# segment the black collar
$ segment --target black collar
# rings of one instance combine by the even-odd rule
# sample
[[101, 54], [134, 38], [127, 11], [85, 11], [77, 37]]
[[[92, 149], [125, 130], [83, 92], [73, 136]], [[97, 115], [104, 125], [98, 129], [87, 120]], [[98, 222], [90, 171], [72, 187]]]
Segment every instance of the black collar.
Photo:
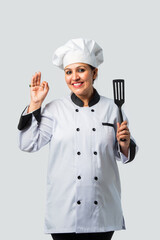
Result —
[[[100, 96], [96, 89], [94, 87], [94, 90], [92, 98], [90, 100], [88, 105], [90, 106], [88, 107], [92, 107], [92, 106], [99, 102], [100, 98]], [[73, 93], [72, 92], [71, 97], [72, 101], [77, 105], [80, 107], [83, 107], [84, 106], [84, 102]]]

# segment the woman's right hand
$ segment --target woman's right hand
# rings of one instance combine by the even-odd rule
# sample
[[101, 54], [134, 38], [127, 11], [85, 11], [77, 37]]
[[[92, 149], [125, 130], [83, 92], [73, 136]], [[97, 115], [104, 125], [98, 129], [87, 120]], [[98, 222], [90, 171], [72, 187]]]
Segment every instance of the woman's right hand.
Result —
[[49, 90], [49, 87], [47, 82], [45, 81], [44, 80], [41, 84], [41, 72], [37, 72], [39, 73], [34, 73], [36, 74], [32, 76], [31, 84], [30, 87], [30, 91], [31, 101], [28, 109], [28, 113], [33, 111], [41, 107], [42, 103], [47, 95]]

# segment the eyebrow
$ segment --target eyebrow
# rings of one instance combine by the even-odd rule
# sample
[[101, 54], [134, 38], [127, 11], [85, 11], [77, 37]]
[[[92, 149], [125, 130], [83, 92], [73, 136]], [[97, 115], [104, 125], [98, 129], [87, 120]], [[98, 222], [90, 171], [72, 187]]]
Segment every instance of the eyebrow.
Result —
[[[85, 69], [85, 66], [84, 65], [80, 65], [75, 68], [84, 67]], [[70, 68], [65, 68], [64, 71], [68, 69], [71, 70], [73, 69]]]

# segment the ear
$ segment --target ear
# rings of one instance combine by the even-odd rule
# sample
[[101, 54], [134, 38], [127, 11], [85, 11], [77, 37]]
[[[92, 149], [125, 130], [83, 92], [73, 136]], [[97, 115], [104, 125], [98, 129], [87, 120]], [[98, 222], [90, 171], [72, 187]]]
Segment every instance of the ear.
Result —
[[93, 79], [97, 79], [96, 78], [98, 74], [98, 68], [95, 68], [93, 72]]

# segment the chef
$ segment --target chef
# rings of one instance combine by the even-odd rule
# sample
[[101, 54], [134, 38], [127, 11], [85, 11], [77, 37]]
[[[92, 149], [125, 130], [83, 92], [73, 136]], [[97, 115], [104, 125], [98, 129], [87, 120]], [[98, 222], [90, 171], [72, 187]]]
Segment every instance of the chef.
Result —
[[[47, 175], [47, 192], [45, 222], [45, 233], [51, 234], [53, 239], [90, 239], [94, 240], [99, 239], [104, 240], [111, 239], [114, 231], [125, 229], [125, 223], [121, 203], [121, 189], [117, 161], [121, 161], [124, 164], [131, 162], [135, 157], [137, 150], [137, 146], [129, 131], [127, 118], [123, 112], [124, 121], [120, 125], [119, 118], [118, 109], [113, 100], [100, 95], [93, 85], [98, 73], [98, 67], [103, 61], [103, 52], [101, 47], [93, 40], [79, 38], [70, 40], [65, 44], [57, 49], [53, 55], [53, 64], [64, 70], [66, 84], [71, 91], [69, 96], [56, 99], [52, 101], [42, 108], [42, 104], [49, 90], [48, 83], [45, 81], [41, 82], [41, 72], [36, 73], [32, 78], [30, 88], [31, 101], [22, 114], [18, 125], [19, 133], [19, 146], [22, 151], [31, 152], [37, 151], [47, 144], [49, 144], [49, 155]], [[127, 139], [123, 142], [119, 139]]]

